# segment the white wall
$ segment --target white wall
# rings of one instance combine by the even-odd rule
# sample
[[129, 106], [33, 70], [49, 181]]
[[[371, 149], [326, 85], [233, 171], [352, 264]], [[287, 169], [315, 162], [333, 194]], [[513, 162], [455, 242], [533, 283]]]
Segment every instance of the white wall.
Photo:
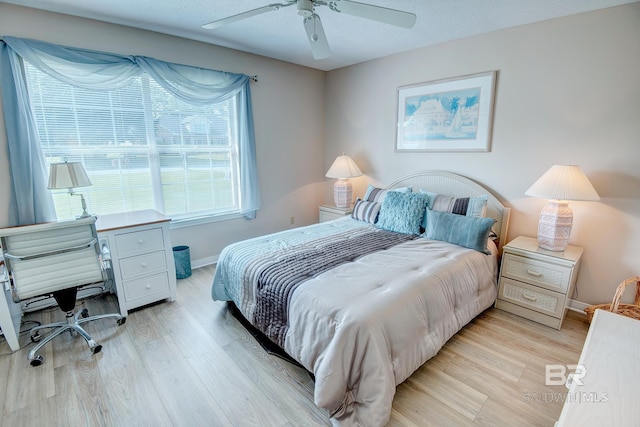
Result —
[[[324, 134], [324, 72], [319, 71], [207, 44], [141, 30], [0, 3], [0, 34], [43, 40], [59, 44], [115, 53], [143, 55], [172, 62], [252, 75], [257, 74], [260, 82], [251, 84], [262, 207], [256, 220], [237, 219], [171, 230], [173, 245], [189, 245], [194, 264], [214, 259], [229, 242], [291, 227], [289, 218], [295, 216], [295, 226], [317, 222], [319, 205], [323, 202], [324, 180], [323, 146]], [[4, 120], [0, 120], [0, 227], [8, 224], [8, 165]]]
[[[353, 180], [356, 194], [362, 194], [368, 181], [383, 184], [405, 174], [427, 169], [444, 169], [465, 175], [492, 189], [512, 210], [509, 239], [521, 235], [536, 236], [539, 211], [547, 201], [523, 196], [525, 190], [554, 163], [580, 164], [602, 198], [602, 202], [576, 202], [570, 204], [574, 212], [574, 225], [570, 242], [585, 248], [575, 299], [588, 303], [611, 301], [616, 285], [628, 276], [640, 274], [640, 73], [640, 3], [628, 5], [519, 27], [417, 50], [329, 72], [326, 81], [325, 169], [343, 152], [352, 156], [366, 176]], [[494, 121], [491, 151], [486, 153], [394, 153], [397, 99], [397, 87], [480, 72], [498, 70]], [[331, 185], [325, 185], [325, 200], [331, 200]]]

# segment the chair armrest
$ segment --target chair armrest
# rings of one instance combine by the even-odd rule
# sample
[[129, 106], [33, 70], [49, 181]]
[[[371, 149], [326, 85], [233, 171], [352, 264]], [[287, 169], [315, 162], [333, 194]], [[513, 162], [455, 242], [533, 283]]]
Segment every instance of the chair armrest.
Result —
[[10, 288], [10, 282], [7, 269], [3, 258], [0, 255], [0, 283], [4, 283], [4, 290], [9, 292]]

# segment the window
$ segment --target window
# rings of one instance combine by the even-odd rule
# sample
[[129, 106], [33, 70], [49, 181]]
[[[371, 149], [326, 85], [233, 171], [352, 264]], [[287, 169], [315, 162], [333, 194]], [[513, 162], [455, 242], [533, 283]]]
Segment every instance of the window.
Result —
[[[58, 81], [25, 62], [25, 69], [31, 106], [35, 119], [44, 156], [48, 164], [67, 160], [83, 162], [93, 186], [75, 190], [84, 195], [91, 213], [106, 214], [147, 209], [155, 209], [175, 219], [188, 219], [215, 215], [240, 214], [240, 199], [237, 112], [237, 97], [218, 103], [204, 106], [194, 106], [181, 101], [169, 93], [144, 72], [126, 87], [107, 92], [86, 90]], [[70, 219], [79, 213], [79, 198], [71, 197], [63, 190], [52, 190], [58, 219]]]

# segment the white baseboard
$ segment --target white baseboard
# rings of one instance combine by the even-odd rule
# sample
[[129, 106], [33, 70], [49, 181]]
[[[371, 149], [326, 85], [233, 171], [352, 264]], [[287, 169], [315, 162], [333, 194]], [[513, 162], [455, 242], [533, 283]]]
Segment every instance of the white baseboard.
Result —
[[580, 312], [584, 314], [584, 309], [591, 305], [575, 300], [571, 300], [570, 298], [569, 303], [569, 309], [573, 311]]
[[215, 256], [194, 260], [191, 261], [192, 267], [194, 269], [207, 266], [210, 265], [216, 264], [218, 260], [219, 256], [215, 254]]

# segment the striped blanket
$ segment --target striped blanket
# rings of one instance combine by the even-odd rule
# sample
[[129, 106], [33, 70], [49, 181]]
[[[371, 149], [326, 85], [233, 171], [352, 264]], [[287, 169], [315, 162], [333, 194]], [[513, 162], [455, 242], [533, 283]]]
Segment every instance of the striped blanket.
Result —
[[289, 302], [294, 291], [306, 280], [314, 277], [341, 264], [352, 261], [362, 256], [378, 251], [387, 249], [401, 243], [414, 239], [416, 236], [408, 235], [381, 230], [377, 230], [343, 240], [323, 242], [314, 247], [305, 246], [273, 263], [264, 267], [258, 276], [257, 292], [256, 297], [257, 303], [254, 315], [254, 325], [278, 345], [284, 349], [284, 342], [288, 328], [288, 320]]

